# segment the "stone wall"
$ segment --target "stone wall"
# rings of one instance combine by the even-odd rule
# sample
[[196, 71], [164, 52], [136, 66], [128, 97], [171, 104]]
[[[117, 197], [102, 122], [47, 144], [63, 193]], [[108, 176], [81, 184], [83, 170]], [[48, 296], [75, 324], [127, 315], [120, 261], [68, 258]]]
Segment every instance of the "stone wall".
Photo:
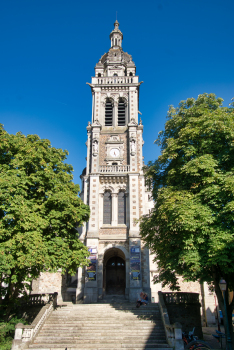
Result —
[[[186, 282], [182, 279], [184, 278], [180, 276], [178, 278], [179, 288], [180, 286], [180, 292], [191, 293], [201, 293], [201, 289], [200, 284], [198, 281], [194, 282]], [[164, 286], [166, 287], [162, 287], [162, 292], [172, 292], [172, 290], [168, 287], [170, 286]]]
[[52, 273], [48, 272], [45, 272], [41, 273], [39, 278], [33, 281], [32, 288], [32, 294], [36, 294], [51, 293], [57, 292], [58, 294], [58, 302], [62, 302], [62, 277], [61, 272]]

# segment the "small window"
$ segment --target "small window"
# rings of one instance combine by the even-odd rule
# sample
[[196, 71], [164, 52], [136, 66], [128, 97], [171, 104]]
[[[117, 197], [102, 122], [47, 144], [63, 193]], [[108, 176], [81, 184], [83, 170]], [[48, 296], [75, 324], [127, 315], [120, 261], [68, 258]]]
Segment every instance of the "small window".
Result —
[[103, 224], [111, 224], [112, 214], [112, 208], [111, 193], [107, 191], [104, 193], [103, 202]]
[[101, 77], [101, 73], [98, 73], [98, 77]]
[[114, 73], [113, 76], [118, 76], [118, 74], [116, 73]]
[[117, 39], [115, 39], [115, 46], [117, 46]]
[[134, 73], [130, 72], [129, 76], [133, 76], [133, 74]]
[[111, 100], [107, 100], [106, 102], [105, 109], [105, 126], [112, 126], [113, 113], [113, 109], [112, 102]]
[[117, 267], [115, 266], [121, 267], [119, 266], [124, 267], [125, 267], [125, 262], [122, 258], [118, 257], [113, 257], [111, 258], [107, 261], [107, 265], [106, 266], [111, 268], [112, 267]]
[[119, 100], [118, 109], [118, 126], [124, 126], [125, 124], [125, 110], [126, 112], [125, 101], [122, 99]]
[[118, 195], [118, 224], [126, 224], [126, 199], [125, 192], [121, 191], [120, 191]]

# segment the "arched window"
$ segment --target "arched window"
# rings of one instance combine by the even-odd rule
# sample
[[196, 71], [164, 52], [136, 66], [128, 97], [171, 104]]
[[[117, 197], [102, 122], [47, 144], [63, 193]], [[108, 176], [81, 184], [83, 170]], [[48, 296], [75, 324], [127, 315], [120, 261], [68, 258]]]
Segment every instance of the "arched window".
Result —
[[133, 73], [131, 72], [130, 71], [129, 76], [133, 76]]
[[112, 126], [113, 114], [113, 110], [112, 101], [110, 100], [106, 100], [105, 111], [105, 126]]
[[117, 46], [117, 39], [115, 39], [115, 46]]
[[98, 73], [98, 77], [101, 77], [101, 73]]
[[114, 73], [113, 76], [118, 76], [118, 74], [116, 73]]
[[126, 112], [125, 101], [122, 99], [120, 99], [118, 105], [118, 126], [124, 126], [125, 124], [125, 110]]
[[118, 194], [118, 224], [126, 224], [126, 199], [125, 192], [121, 191]]
[[103, 224], [111, 224], [112, 214], [112, 206], [111, 193], [108, 191], [107, 190], [104, 194], [103, 201]]

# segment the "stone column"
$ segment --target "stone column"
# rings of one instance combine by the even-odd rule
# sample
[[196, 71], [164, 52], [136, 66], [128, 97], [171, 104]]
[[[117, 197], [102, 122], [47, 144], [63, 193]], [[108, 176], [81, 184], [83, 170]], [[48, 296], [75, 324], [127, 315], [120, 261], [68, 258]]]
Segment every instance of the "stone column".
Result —
[[[98, 297], [98, 253], [94, 255], [96, 255], [96, 279], [92, 281], [93, 280], [89, 280], [89, 277], [87, 267], [85, 269], [85, 278], [84, 297], [84, 303], [97, 303]], [[87, 238], [86, 245], [88, 248], [90, 247], [94, 248], [95, 246], [98, 250], [99, 240], [96, 238]]]
[[114, 102], [113, 113], [113, 125], [114, 127], [118, 125], [118, 102], [116, 101]]
[[103, 223], [103, 201], [104, 193], [100, 193], [99, 196], [99, 228], [102, 227]]
[[83, 290], [84, 286], [82, 284], [82, 272], [83, 268], [81, 267], [79, 267], [77, 273], [77, 280], [76, 297], [76, 301], [77, 301], [82, 298], [83, 294]]
[[[142, 284], [142, 278], [141, 259], [141, 240], [138, 234], [138, 237], [133, 238], [129, 238], [129, 246], [130, 268], [129, 275], [130, 279], [129, 288], [129, 301], [131, 302], [135, 302], [143, 289]], [[133, 273], [130, 271], [132, 270], [131, 263], [133, 263], [132, 259], [133, 255], [130, 250], [134, 248], [139, 248], [140, 250], [140, 278], [138, 279], [133, 279]]]
[[111, 225], [113, 226], [117, 226], [118, 212], [118, 208], [117, 195], [116, 193], [112, 193], [112, 218]]

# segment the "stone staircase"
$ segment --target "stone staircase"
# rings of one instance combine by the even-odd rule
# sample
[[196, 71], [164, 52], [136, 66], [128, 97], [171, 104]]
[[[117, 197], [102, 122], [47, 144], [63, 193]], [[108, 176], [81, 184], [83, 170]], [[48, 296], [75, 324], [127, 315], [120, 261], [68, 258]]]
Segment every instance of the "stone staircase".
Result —
[[158, 306], [157, 304], [152, 304], [138, 308], [133, 304], [122, 301], [108, 303], [104, 300], [103, 303], [93, 304], [72, 304], [68, 303], [60, 306], [54, 310], [41, 329], [34, 341], [28, 348], [34, 350], [40, 349], [47, 350], [101, 350], [114, 349], [141, 350], [145, 349], [150, 350], [157, 349], [164, 350], [173, 350], [167, 344]]

